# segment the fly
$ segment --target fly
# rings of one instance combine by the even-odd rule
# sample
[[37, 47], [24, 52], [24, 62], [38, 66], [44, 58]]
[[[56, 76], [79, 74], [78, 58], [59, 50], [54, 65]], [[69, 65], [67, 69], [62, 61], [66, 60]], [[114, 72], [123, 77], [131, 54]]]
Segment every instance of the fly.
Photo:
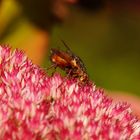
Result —
[[54, 66], [54, 67], [58, 67], [65, 71], [68, 77], [71, 78], [77, 78], [79, 82], [79, 83], [84, 84], [89, 83], [89, 78], [85, 67], [83, 62], [80, 58], [80, 57], [75, 55], [66, 44], [62, 39], [62, 42], [66, 48], [68, 50], [64, 51], [59, 49], [53, 48], [52, 47], [51, 52], [50, 59]]

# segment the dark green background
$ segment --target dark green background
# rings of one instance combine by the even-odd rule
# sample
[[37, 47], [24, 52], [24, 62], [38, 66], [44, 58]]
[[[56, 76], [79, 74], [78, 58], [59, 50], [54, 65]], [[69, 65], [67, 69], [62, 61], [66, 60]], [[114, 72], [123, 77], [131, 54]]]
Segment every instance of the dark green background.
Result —
[[91, 79], [95, 82], [97, 86], [105, 88], [110, 90], [123, 91], [132, 93], [140, 95], [140, 19], [139, 14], [132, 13], [132, 11], [127, 11], [113, 12], [104, 11], [106, 10], [91, 13], [82, 11], [79, 9], [72, 9], [72, 13], [63, 26], [58, 26], [54, 29], [53, 33], [52, 42], [49, 47], [56, 47], [61, 46], [62, 49], [65, 49], [60, 41], [60, 39], [66, 40], [65, 41], [73, 51], [76, 54], [81, 57], [84, 62]]

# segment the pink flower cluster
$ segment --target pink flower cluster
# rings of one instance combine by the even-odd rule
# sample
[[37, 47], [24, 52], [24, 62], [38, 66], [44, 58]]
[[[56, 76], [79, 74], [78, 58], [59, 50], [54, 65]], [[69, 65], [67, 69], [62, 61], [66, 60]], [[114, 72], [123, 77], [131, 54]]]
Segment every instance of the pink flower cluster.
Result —
[[110, 99], [104, 95], [103, 90], [97, 88], [93, 85], [79, 86], [76, 81], [64, 78], [58, 74], [50, 77], [40, 68], [32, 63], [21, 51], [17, 50], [12, 52], [10, 48], [5, 46], [0, 46], [0, 140], [42, 140], [140, 140], [140, 121], [138, 121], [136, 117], [132, 115], [130, 107], [125, 103], [113, 103], [111, 99]]

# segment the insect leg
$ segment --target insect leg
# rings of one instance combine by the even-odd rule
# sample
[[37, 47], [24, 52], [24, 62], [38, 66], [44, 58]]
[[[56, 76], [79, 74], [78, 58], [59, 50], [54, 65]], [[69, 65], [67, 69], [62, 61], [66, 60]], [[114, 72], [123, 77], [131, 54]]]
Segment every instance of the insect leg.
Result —
[[57, 66], [57, 64], [53, 64], [45, 70], [47, 70], [47, 71], [53, 68], [54, 68], [54, 70], [51, 75], [53, 76], [56, 70]]
[[63, 85], [64, 81], [65, 83], [68, 78], [69, 78], [72, 71], [72, 69], [70, 69], [68, 73], [65, 78], [64, 78], [62, 82], [57, 88], [59, 88]]
[[55, 68], [56, 70], [57, 64], [53, 64], [45, 70], [47, 70], [47, 71], [53, 68]]

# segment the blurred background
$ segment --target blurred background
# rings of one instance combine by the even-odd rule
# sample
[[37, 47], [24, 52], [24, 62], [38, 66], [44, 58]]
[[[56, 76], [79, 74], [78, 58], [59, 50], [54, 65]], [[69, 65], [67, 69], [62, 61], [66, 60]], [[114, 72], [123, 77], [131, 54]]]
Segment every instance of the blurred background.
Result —
[[40, 1], [36, 0], [0, 0], [0, 44], [9, 44], [13, 47], [23, 49], [33, 62], [45, 68], [49, 67], [51, 65], [48, 58], [49, 56], [49, 49], [53, 47], [65, 49], [60, 40], [63, 39], [73, 52], [79, 56], [84, 62], [90, 77], [98, 87], [101, 87], [111, 91], [119, 91], [131, 93], [140, 97], [140, 0], [78, 0], [80, 1], [72, 0], [44, 0]]

